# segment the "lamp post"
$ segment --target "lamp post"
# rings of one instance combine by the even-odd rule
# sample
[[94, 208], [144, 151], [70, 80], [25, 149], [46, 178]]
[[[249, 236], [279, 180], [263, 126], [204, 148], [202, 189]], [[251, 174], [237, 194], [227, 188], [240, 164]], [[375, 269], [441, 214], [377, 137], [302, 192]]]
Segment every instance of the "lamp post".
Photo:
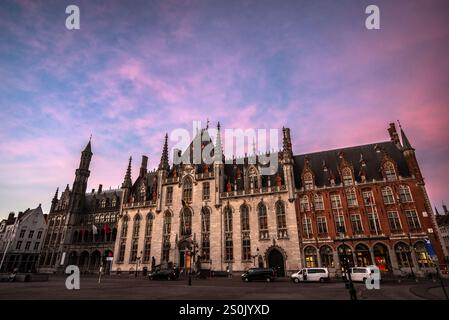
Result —
[[255, 260], [257, 256], [258, 258], [259, 254], [259, 250], [258, 246], [256, 250], [257, 254], [256, 255], [252, 255], [253, 260], [254, 264], [254, 267], [256, 267]]
[[141, 257], [143, 252], [141, 250], [140, 255], [141, 256], [136, 257], [136, 267], [135, 274], [135, 278], [137, 278], [138, 274], [138, 268]]
[[346, 276], [347, 274], [348, 284], [348, 288], [351, 300], [357, 300], [357, 296], [356, 292], [352, 279], [349, 266], [349, 262], [347, 258], [346, 249], [344, 238], [344, 233], [345, 231], [343, 226], [339, 226], [338, 228], [338, 232], [339, 232], [342, 239], [343, 253], [344, 258], [343, 259], [343, 266], [345, 270]]

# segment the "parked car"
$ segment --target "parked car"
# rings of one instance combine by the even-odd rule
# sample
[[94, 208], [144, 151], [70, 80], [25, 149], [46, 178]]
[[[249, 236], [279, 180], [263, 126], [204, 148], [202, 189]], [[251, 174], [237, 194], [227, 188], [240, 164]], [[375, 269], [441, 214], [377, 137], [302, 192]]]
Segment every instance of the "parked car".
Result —
[[149, 272], [148, 276], [150, 280], [163, 280], [161, 279], [170, 280], [175, 280], [179, 278], [179, 269], [177, 268], [168, 268], [166, 269], [158, 268], [154, 270], [150, 272]]
[[270, 282], [274, 280], [276, 276], [275, 270], [271, 268], [251, 268], [244, 272], [241, 276], [242, 280], [247, 282], [255, 280], [263, 280], [267, 282]]
[[350, 268], [351, 278], [352, 281], [357, 282], [365, 282], [366, 279], [373, 277], [374, 272], [379, 274], [379, 281], [380, 279], [380, 271], [378, 267], [373, 265], [369, 265], [371, 266], [361, 267], [354, 267]]
[[304, 268], [291, 275], [291, 277], [292, 281], [296, 283], [305, 282], [323, 282], [330, 281], [330, 277], [329, 272], [327, 268]]

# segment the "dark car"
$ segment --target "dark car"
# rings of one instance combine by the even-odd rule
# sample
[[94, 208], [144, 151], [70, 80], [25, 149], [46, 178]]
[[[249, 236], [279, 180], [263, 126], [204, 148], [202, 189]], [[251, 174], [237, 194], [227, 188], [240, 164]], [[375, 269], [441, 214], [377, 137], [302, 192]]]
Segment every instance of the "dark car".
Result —
[[148, 276], [150, 280], [175, 280], [179, 278], [179, 269], [177, 268], [170, 268], [166, 269], [156, 269], [150, 272], [149, 272]]
[[248, 281], [258, 280], [262, 280], [268, 282], [270, 282], [274, 280], [276, 276], [276, 273], [274, 269], [270, 268], [251, 268], [244, 272], [241, 277], [243, 281], [250, 282]]

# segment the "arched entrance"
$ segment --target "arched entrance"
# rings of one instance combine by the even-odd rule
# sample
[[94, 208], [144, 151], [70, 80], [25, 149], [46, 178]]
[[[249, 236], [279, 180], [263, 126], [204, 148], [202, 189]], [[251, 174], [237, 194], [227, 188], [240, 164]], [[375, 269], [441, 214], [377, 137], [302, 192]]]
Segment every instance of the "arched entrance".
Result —
[[277, 277], [281, 277], [285, 276], [284, 256], [283, 255], [279, 250], [274, 248], [268, 253], [268, 260], [267, 258], [269, 268], [273, 268], [277, 273]]
[[187, 269], [192, 267], [191, 262], [190, 255], [191, 241], [188, 240], [184, 240], [179, 242], [178, 246], [179, 250], [179, 266], [182, 270], [182, 268]]
[[378, 269], [383, 272], [387, 272], [391, 270], [390, 262], [389, 253], [388, 249], [384, 244], [378, 243], [373, 248], [374, 257], [376, 266], [380, 268]]
[[358, 267], [365, 267], [372, 264], [371, 257], [369, 250], [369, 249], [366, 245], [362, 244], [358, 244], [355, 248], [356, 262]]
[[354, 262], [352, 252], [352, 248], [346, 245], [340, 245], [338, 248], [338, 255], [340, 263], [340, 266], [343, 272], [346, 268], [354, 267]]
[[83, 251], [80, 255], [79, 262], [79, 266], [82, 272], [84, 272], [88, 269], [89, 257], [89, 253], [87, 251]]
[[68, 264], [71, 265], [77, 265], [77, 253], [76, 251], [72, 251], [69, 255]]
[[91, 271], [98, 271], [100, 266], [101, 256], [100, 252], [97, 250], [92, 253], [91, 258], [89, 269]]

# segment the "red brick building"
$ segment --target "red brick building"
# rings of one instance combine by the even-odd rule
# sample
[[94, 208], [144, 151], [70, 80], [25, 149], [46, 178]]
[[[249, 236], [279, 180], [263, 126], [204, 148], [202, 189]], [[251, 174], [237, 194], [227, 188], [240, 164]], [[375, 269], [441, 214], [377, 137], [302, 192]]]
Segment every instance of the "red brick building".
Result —
[[334, 272], [339, 272], [344, 255], [352, 266], [378, 265], [382, 271], [397, 274], [413, 272], [418, 275], [436, 271], [435, 267], [426, 250], [424, 239], [430, 240], [438, 256], [440, 265], [444, 260], [444, 255], [435, 223], [435, 218], [426, 192], [424, 180], [415, 155], [415, 151], [402, 129], [400, 139], [393, 122], [388, 129], [391, 140], [372, 144], [295, 156], [295, 182], [298, 192], [296, 200], [297, 221], [300, 232], [300, 246], [303, 266], [321, 266], [330, 268]]

